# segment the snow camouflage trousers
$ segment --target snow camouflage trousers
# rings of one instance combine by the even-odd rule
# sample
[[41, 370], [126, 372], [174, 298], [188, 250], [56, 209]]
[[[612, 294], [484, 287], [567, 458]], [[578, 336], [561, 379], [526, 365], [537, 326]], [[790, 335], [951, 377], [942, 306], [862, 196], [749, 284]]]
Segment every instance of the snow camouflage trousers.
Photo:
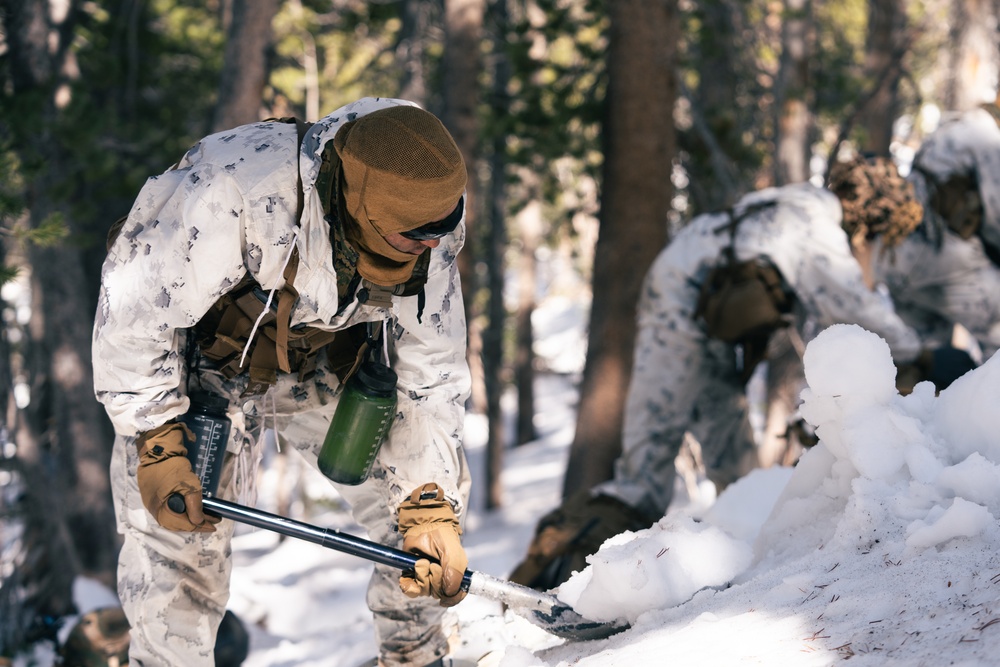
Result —
[[613, 479], [596, 486], [598, 491], [615, 497], [649, 516], [663, 516], [673, 498], [676, 473], [676, 459], [688, 432], [699, 442], [708, 477], [720, 490], [758, 466], [756, 446], [748, 416], [748, 407], [743, 383], [735, 361], [733, 345], [707, 338], [690, 315], [692, 309], [670, 308], [669, 299], [674, 298], [693, 304], [697, 297], [695, 287], [687, 286], [684, 292], [658, 299], [656, 293], [645, 293], [639, 305], [639, 320], [632, 377], [626, 402], [622, 455], [616, 460]]
[[[223, 520], [214, 533], [175, 532], [161, 528], [143, 506], [135, 478], [138, 457], [133, 437], [118, 436], [115, 440], [111, 476], [119, 530], [125, 537], [118, 564], [118, 594], [131, 626], [130, 665], [157, 666], [214, 667], [214, 638], [228, 602], [231, 570], [231, 541], [235, 527], [234, 522]], [[252, 505], [255, 500], [256, 467], [262, 456], [262, 429], [276, 425], [282, 446], [294, 446], [313, 467], [336, 405], [337, 378], [324, 372], [325, 359], [321, 357], [315, 377], [301, 384], [283, 373], [268, 394], [249, 402], [239, 398], [246, 377], [226, 381], [216, 371], [202, 370], [188, 386], [209, 389], [230, 399], [231, 435], [218, 494], [222, 498]], [[425, 665], [448, 653], [448, 639], [441, 623], [446, 610], [431, 598], [409, 599], [398, 588], [398, 570], [377, 565], [368, 587], [367, 602], [374, 615], [376, 639], [384, 665]], [[375, 469], [367, 482], [355, 487], [334, 485], [351, 507], [355, 520], [367, 530], [369, 539], [401, 549], [392, 506], [388, 507]]]

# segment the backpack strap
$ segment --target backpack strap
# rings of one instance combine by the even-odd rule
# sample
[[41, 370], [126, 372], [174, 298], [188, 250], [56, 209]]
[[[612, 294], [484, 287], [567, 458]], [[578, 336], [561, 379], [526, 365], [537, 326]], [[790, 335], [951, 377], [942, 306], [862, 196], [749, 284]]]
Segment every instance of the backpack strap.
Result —
[[[273, 360], [282, 372], [291, 372], [288, 353], [288, 337], [292, 310], [299, 295], [293, 284], [297, 271], [299, 258], [297, 246], [295, 246], [283, 273], [284, 285], [279, 292], [276, 319], [275, 359], [267, 358], [268, 366]], [[313, 124], [300, 120], [296, 116], [266, 119], [273, 122], [294, 123], [296, 127], [297, 140], [296, 161], [300, 156], [302, 143], [305, 134]], [[304, 192], [300, 166], [296, 164], [296, 226], [301, 227], [301, 218], [304, 208]], [[275, 373], [272, 369], [268, 377]], [[251, 362], [251, 371], [254, 363]]]

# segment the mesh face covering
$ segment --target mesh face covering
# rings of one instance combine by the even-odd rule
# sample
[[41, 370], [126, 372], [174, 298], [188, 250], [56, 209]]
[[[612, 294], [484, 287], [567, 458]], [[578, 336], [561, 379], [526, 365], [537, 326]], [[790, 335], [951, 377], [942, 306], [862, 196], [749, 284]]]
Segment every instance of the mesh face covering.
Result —
[[345, 124], [334, 137], [334, 148], [339, 159], [339, 180], [348, 238], [359, 253], [358, 270], [363, 277], [378, 285], [393, 285], [406, 281], [410, 276], [417, 256], [397, 250], [385, 241], [385, 236], [411, 230], [446, 217], [454, 209], [465, 188], [467, 176], [463, 158], [454, 140], [440, 121], [430, 113], [416, 107], [398, 106], [376, 111]]
[[870, 161], [858, 156], [851, 160], [835, 164], [831, 169], [828, 188], [840, 199], [843, 211], [842, 226], [852, 240], [852, 246], [863, 240], [881, 236], [883, 248], [891, 248], [899, 243], [920, 224], [923, 214], [923, 207], [915, 198], [911, 184], [901, 177], [891, 160], [879, 157]]

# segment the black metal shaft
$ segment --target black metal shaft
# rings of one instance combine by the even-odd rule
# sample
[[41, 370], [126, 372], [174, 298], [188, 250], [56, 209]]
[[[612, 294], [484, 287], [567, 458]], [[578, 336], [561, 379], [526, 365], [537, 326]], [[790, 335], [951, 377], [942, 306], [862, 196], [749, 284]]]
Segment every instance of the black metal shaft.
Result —
[[[406, 571], [413, 570], [417, 561], [421, 559], [419, 556], [332, 529], [327, 529], [227, 501], [211, 498], [203, 498], [202, 502], [205, 511], [218, 516], [314, 543], [327, 548], [363, 558], [370, 561]], [[462, 590], [468, 590], [473, 572], [466, 570], [463, 577]]]

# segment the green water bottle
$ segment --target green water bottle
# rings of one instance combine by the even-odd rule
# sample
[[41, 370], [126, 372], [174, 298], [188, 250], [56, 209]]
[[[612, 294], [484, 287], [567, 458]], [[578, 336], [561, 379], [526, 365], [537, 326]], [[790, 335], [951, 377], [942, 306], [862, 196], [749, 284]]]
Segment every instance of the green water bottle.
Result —
[[397, 375], [392, 369], [381, 363], [366, 360], [346, 384], [318, 457], [318, 467], [325, 476], [336, 482], [348, 485], [356, 485], [365, 481], [369, 474], [382, 442], [395, 417]]

